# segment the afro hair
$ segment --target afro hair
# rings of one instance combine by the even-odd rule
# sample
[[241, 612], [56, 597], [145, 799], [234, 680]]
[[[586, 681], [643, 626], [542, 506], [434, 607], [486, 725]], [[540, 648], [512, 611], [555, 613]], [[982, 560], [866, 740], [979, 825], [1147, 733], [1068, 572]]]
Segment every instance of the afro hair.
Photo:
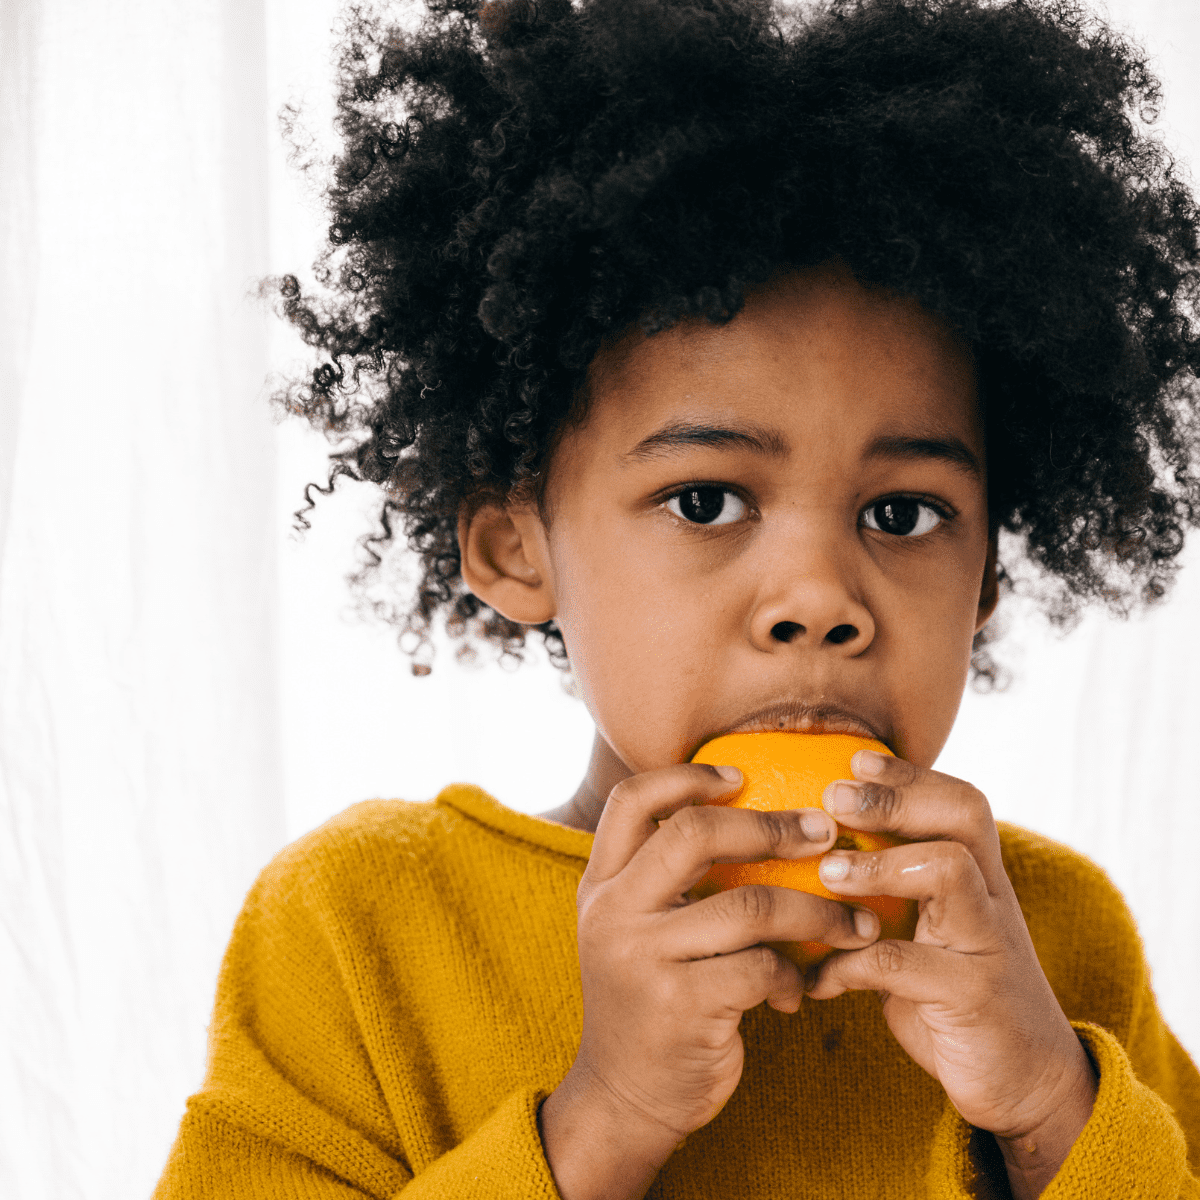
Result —
[[[797, 10], [737, 0], [430, 0], [420, 27], [408, 33], [376, 11], [350, 10], [340, 44], [339, 152], [325, 191], [332, 221], [316, 274], [324, 291], [305, 295], [294, 275], [271, 281], [284, 315], [322, 358], [310, 375], [284, 383], [275, 401], [321, 428], [335, 445], [325, 486], [310, 485], [298, 521], [343, 475], [380, 485], [378, 527], [361, 542], [369, 556], [352, 580], [364, 594], [383, 580], [375, 612], [398, 625], [416, 673], [427, 673], [431, 631], [439, 616], [467, 654], [484, 641], [519, 659], [528, 634], [464, 589], [456, 526], [463, 507], [539, 485], [558, 430], [579, 412], [585, 371], [603, 341], [638, 321], [650, 335], [689, 315], [723, 323], [738, 314], [746, 290], [782, 268], [841, 258], [859, 280], [913, 296], [957, 330], [976, 354], [987, 440], [990, 520], [1053, 587], [1042, 595], [1051, 618], [1066, 624], [1083, 602], [1098, 600], [1121, 612], [1164, 595], [1200, 506], [1197, 468], [1197, 207], [1171, 156], [1147, 130], [1161, 95], [1142, 51], [1071, 0], [838, 0]], [[389, 580], [386, 553], [407, 545], [419, 557], [420, 577], [406, 598]], [[538, 627], [555, 661], [567, 661], [554, 623]], [[994, 678], [995, 666], [980, 644], [976, 678]]]

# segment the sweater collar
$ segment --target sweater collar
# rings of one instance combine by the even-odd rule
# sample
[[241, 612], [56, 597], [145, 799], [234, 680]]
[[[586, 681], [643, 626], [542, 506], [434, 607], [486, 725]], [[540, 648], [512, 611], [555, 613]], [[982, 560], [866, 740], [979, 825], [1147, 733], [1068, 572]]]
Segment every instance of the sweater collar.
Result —
[[450, 808], [502, 834], [585, 861], [589, 858], [595, 835], [511, 809], [477, 786], [468, 784], [450, 784], [436, 796], [435, 804]]

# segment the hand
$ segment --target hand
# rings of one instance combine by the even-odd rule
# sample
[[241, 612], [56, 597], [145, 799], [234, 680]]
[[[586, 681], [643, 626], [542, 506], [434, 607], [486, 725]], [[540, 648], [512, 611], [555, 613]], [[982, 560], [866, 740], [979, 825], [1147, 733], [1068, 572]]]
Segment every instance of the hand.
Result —
[[[788, 888], [749, 885], [697, 900], [686, 895], [714, 862], [742, 862], [816, 855], [833, 845], [837, 823], [820, 811], [761, 812], [705, 804], [733, 790], [741, 780], [737, 769], [687, 763], [631, 777], [618, 784], [607, 800], [578, 892], [578, 943], [584, 1011], [580, 1049], [566, 1080], [543, 1105], [542, 1122], [548, 1160], [563, 1197], [640, 1195], [685, 1135], [713, 1120], [736, 1087], [743, 1067], [743, 1047], [738, 1028], [743, 1011], [765, 1001], [780, 1011], [796, 1012], [804, 986], [798, 967], [763, 942], [815, 940], [846, 949], [864, 947], [879, 935], [875, 914]], [[629, 1186], [597, 1178], [605, 1163], [572, 1161], [572, 1141], [614, 1146]]]
[[888, 1026], [909, 1055], [940, 1082], [965, 1121], [997, 1136], [1016, 1196], [1036, 1196], [1053, 1177], [1089, 1117], [1097, 1082], [1090, 1062], [1043, 973], [1002, 860], [998, 835], [988, 802], [980, 792], [960, 780], [880, 754], [860, 750], [851, 764], [857, 781], [837, 781], [825, 790], [824, 807], [848, 828], [896, 833], [913, 843], [875, 852], [835, 852], [825, 856], [819, 871], [827, 888], [847, 897], [884, 894], [918, 901], [919, 917], [913, 942], [883, 941], [861, 950], [832, 956], [810, 974], [808, 995], [828, 1000], [848, 989], [875, 989], [881, 997]]

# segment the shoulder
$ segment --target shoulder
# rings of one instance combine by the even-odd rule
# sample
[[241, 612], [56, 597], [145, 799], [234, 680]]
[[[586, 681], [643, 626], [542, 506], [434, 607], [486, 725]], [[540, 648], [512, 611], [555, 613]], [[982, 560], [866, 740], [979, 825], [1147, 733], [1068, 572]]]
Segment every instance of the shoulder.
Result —
[[1069, 1018], [1094, 1020], [1116, 1031], [1131, 1019], [1147, 975], [1144, 948], [1134, 920], [1122, 894], [1102, 868], [1086, 856], [1061, 843], [1007, 822], [997, 822], [1003, 860], [1044, 971]]
[[549, 889], [573, 894], [590, 848], [590, 836], [510, 810], [475, 786], [450, 784], [432, 801], [374, 800], [355, 804], [281, 850], [262, 872], [248, 901], [251, 907], [319, 909], [342, 916], [438, 910], [488, 903], [484, 897], [512, 902]]
[[398, 909], [419, 908], [428, 889], [421, 880], [451, 834], [436, 802], [375, 801], [354, 805], [282, 848], [261, 871], [248, 893], [236, 923], [228, 955], [245, 959], [245, 970], [258, 970], [251, 963], [293, 958], [295, 946], [303, 946], [306, 965], [314, 956], [326, 958], [329, 970], [337, 956], [332, 947], [343, 943], [347, 932], [380, 914], [381, 905], [393, 917]]
[[1139, 941], [1135, 924], [1123, 897], [1106, 872], [1093, 860], [1064, 844], [1001, 820], [997, 825], [1004, 864], [1032, 933], [1034, 927], [1053, 941], [1055, 934], [1073, 947], [1084, 937], [1091, 940]]
[[275, 899], [334, 898], [341, 894], [366, 890], [374, 892], [425, 891], [446, 871], [448, 862], [486, 855], [486, 844], [496, 837], [444, 801], [452, 786], [429, 801], [373, 800], [356, 803], [281, 849], [259, 876], [257, 891]]
[[281, 849], [259, 875], [257, 891], [293, 893], [327, 887], [334, 881], [366, 874], [392, 873], [396, 866], [424, 862], [453, 836], [453, 818], [434, 801], [374, 800], [355, 804]]
[[465, 852], [459, 845], [462, 820], [438, 801], [375, 800], [356, 804], [281, 849], [261, 871], [239, 912], [225, 962], [241, 981], [256, 980], [264, 991], [282, 989], [285, 977], [295, 977], [293, 992], [315, 979], [336, 980], [365, 963], [375, 963], [381, 947], [394, 944], [403, 930], [405, 944], [412, 946], [412, 934], [437, 921], [455, 901], [455, 888], [445, 886], [446, 877], [473, 875], [448, 861]]
[[1103, 901], [1114, 901], [1124, 906], [1120, 894], [1104, 870], [1091, 859], [1067, 845], [1006, 821], [996, 821], [1005, 869], [1016, 886], [1020, 883], [1035, 892], [1078, 893]]

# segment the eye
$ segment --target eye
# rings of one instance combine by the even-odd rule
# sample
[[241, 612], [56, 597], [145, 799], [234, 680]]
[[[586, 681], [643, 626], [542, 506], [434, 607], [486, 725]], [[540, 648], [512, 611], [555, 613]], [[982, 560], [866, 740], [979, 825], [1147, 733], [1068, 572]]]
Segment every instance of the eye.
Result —
[[869, 528], [899, 536], [916, 537], [930, 532], [942, 522], [944, 516], [932, 504], [909, 497], [889, 497], [878, 501], [863, 511], [862, 521]]
[[707, 485], [690, 487], [668, 499], [666, 505], [669, 511], [692, 523], [707, 525], [715, 525], [731, 523], [744, 519], [748, 511], [746, 503], [733, 492], [720, 486]]

